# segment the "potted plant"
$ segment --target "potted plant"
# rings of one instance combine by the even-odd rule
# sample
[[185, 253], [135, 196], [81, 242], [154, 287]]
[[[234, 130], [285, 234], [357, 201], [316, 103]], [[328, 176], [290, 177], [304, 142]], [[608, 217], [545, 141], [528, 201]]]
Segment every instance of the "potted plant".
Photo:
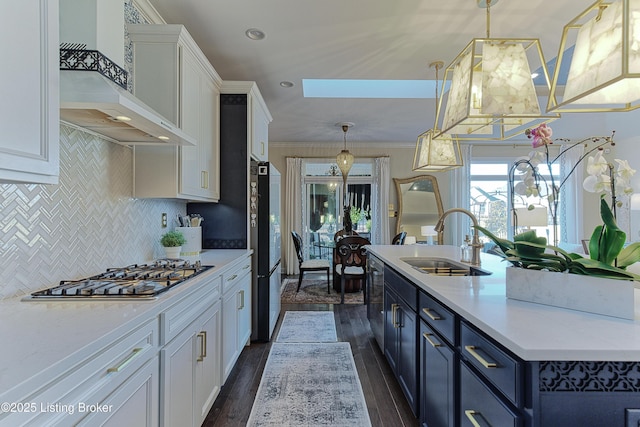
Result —
[[640, 241], [625, 247], [626, 234], [617, 225], [611, 209], [603, 197], [600, 202], [600, 212], [603, 224], [596, 227], [589, 242], [589, 258], [576, 253], [569, 253], [556, 246], [548, 245], [545, 237], [538, 237], [533, 229], [516, 235], [513, 241], [499, 238], [481, 226], [475, 226], [496, 244], [500, 250], [495, 252], [511, 264], [506, 275], [506, 295], [510, 298], [608, 315], [630, 319], [634, 319], [634, 281], [640, 281], [640, 276], [626, 270], [626, 267], [640, 260]]
[[174, 259], [179, 258], [183, 243], [186, 243], [186, 239], [182, 233], [178, 231], [170, 231], [161, 236], [160, 242], [164, 248], [166, 257]]

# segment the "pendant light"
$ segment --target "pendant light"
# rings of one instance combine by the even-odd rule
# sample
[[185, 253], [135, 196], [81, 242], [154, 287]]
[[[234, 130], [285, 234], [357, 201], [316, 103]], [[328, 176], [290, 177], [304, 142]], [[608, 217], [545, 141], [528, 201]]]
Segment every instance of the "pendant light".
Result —
[[[449, 134], [441, 134], [437, 136], [437, 121], [432, 128], [418, 136], [413, 164], [413, 171], [430, 172], [444, 171], [456, 168], [463, 165], [459, 142], [456, 137]], [[435, 61], [428, 65], [436, 70], [435, 97], [436, 118], [439, 103], [438, 92], [439, 77], [438, 72], [445, 64], [441, 61]]]
[[[490, 38], [490, 7], [496, 0], [476, 0], [479, 8], [486, 8], [486, 38], [473, 39], [446, 69], [443, 84], [443, 95], [440, 101], [436, 123], [440, 123], [440, 134], [445, 133], [457, 134], [460, 140], [502, 140], [521, 134], [527, 129], [559, 118], [559, 113], [542, 114], [537, 97], [535, 85], [544, 85], [550, 89], [550, 81], [539, 39]], [[451, 86], [445, 98], [445, 83], [451, 79]], [[532, 68], [537, 76], [534, 84]], [[446, 100], [446, 109], [442, 108]], [[443, 117], [439, 116], [444, 110]]]
[[[547, 108], [561, 112], [596, 112], [629, 111], [640, 107], [640, 52], [637, 46], [640, 41], [640, 0], [601, 0], [595, 2], [565, 26], [563, 31]], [[568, 76], [564, 71], [570, 61]], [[566, 48], [574, 44], [573, 50]], [[564, 91], [558, 89], [564, 86]], [[566, 82], [562, 81], [566, 75]]]
[[347, 143], [346, 137], [349, 127], [351, 127], [355, 124], [348, 122], [344, 122], [336, 124], [341, 127], [343, 131], [344, 149], [337, 155], [336, 160], [338, 167], [341, 171], [345, 181], [352, 166], [354, 162], [354, 157], [347, 149], [346, 143]]

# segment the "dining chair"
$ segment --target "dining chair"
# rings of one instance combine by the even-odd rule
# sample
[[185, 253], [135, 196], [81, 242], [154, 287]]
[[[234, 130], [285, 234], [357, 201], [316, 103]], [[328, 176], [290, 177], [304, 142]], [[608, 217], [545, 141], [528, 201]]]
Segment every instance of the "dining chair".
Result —
[[407, 234], [405, 231], [403, 231], [394, 236], [394, 237], [392, 241], [392, 245], [403, 245]]
[[298, 284], [296, 292], [300, 290], [301, 285], [304, 273], [311, 271], [326, 271], [328, 293], [330, 293], [330, 261], [323, 259], [318, 259], [304, 260], [302, 252], [302, 248], [303, 242], [301, 236], [295, 231], [291, 231], [292, 238], [294, 243], [299, 264], [299, 273]]
[[349, 232], [343, 229], [337, 231], [334, 235], [334, 241], [336, 242], [341, 239], [345, 237], [352, 236], [358, 236], [359, 234], [355, 231], [353, 230]]
[[335, 252], [339, 262], [333, 269], [340, 281], [341, 304], [344, 304], [345, 284], [347, 280], [360, 280], [364, 285], [362, 285], [364, 301], [366, 304], [366, 283], [365, 285], [366, 275], [367, 249], [363, 246], [370, 245], [370, 241], [360, 236], [349, 236], [341, 239], [337, 242]]

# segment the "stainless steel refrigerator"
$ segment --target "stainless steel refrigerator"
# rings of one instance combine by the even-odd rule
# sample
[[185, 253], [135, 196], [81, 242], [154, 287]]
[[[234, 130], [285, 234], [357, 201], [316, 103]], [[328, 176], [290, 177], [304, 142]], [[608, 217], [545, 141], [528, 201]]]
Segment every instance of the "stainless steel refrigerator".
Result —
[[258, 162], [251, 160], [249, 199], [250, 245], [253, 250], [253, 263], [252, 298], [253, 302], [252, 323], [252, 341], [269, 341], [272, 335], [280, 313], [281, 261], [280, 203], [281, 187], [281, 175], [277, 169], [267, 162]]

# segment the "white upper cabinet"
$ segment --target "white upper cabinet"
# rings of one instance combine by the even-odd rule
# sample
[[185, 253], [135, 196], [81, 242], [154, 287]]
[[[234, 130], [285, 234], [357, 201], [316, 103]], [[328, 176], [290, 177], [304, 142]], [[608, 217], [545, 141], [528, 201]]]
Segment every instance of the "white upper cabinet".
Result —
[[175, 198], [202, 201], [219, 201], [219, 117], [218, 110], [221, 79], [182, 25], [128, 25], [130, 37], [133, 43], [134, 68], [133, 73], [135, 95], [189, 135], [197, 139], [196, 147], [163, 147], [151, 146], [134, 148], [134, 197]]
[[0, 56], [4, 64], [0, 67], [0, 80], [2, 84], [0, 107], [0, 183], [33, 183], [54, 184], [58, 183], [59, 167], [59, 93], [58, 0], [23, 0], [18, 2], [5, 2], [0, 8], [0, 26], [4, 41], [0, 46]]
[[247, 125], [248, 147], [253, 159], [259, 161], [268, 161], [268, 128], [271, 121], [272, 117], [264, 101], [256, 83], [251, 81], [224, 81], [221, 89], [222, 93], [229, 94], [247, 94]]

